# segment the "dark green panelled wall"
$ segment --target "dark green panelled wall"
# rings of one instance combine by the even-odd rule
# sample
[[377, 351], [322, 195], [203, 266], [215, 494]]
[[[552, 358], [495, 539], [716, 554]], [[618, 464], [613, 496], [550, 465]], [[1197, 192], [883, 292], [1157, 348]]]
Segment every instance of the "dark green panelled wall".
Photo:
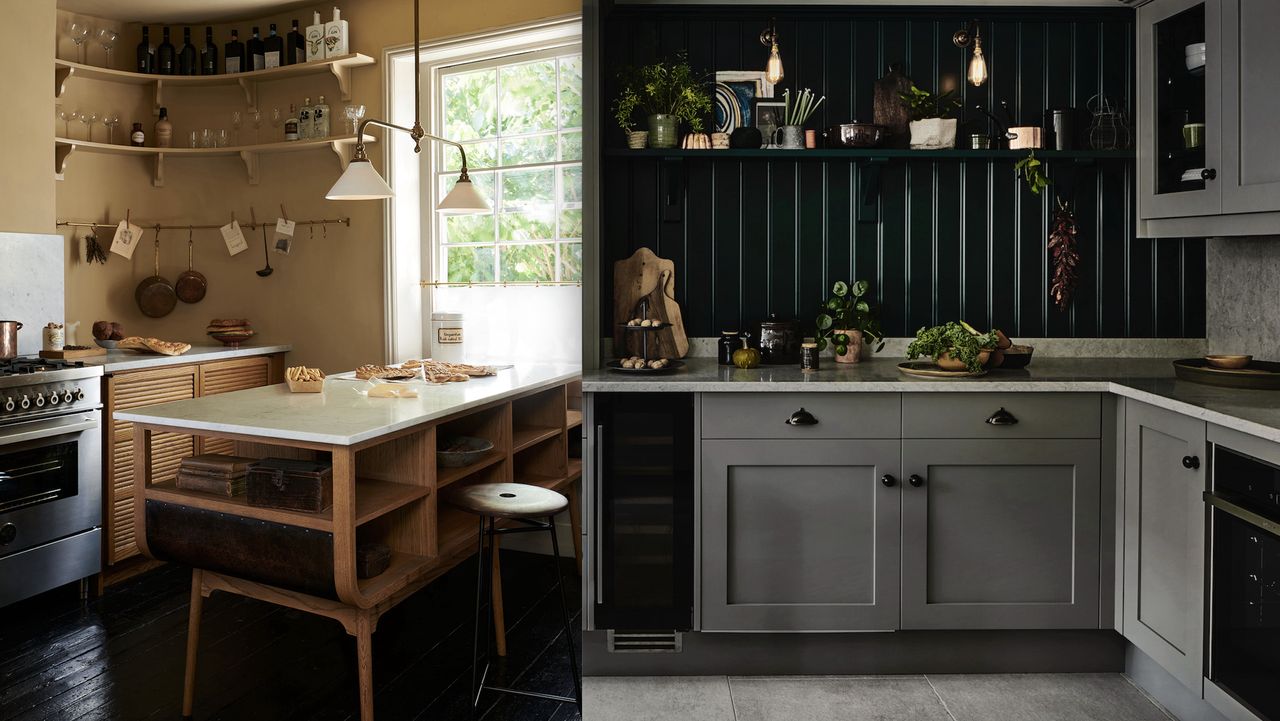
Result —
[[[889, 335], [911, 335], [921, 326], [963, 317], [976, 325], [1000, 327], [1023, 337], [1204, 337], [1204, 240], [1135, 238], [1133, 158], [1050, 165], [1055, 191], [1071, 196], [1080, 227], [1081, 277], [1074, 306], [1062, 313], [1049, 301], [1046, 239], [1054, 192], [1033, 196], [1014, 175], [1013, 160], [894, 160], [883, 167], [877, 222], [858, 222], [856, 210], [860, 179], [857, 163], [841, 158], [730, 159], [637, 157], [618, 151], [624, 141], [606, 108], [600, 173], [602, 308], [612, 306], [612, 263], [644, 245], [675, 261], [685, 327], [691, 336], [711, 336], [723, 329], [746, 327], [773, 312], [810, 322], [833, 279], [870, 279]], [[1044, 107], [1084, 106], [1096, 93], [1133, 108], [1134, 58], [1132, 12], [1126, 9], [980, 10], [758, 6], [623, 6], [610, 9], [603, 21], [602, 104], [613, 101], [616, 69], [685, 51], [698, 70], [762, 69], [766, 51], [756, 38], [771, 16], [776, 16], [786, 70], [785, 88], [810, 87], [828, 97], [808, 128], [872, 118], [873, 83], [891, 62], [900, 62], [922, 88], [961, 86], [966, 98], [960, 133], [988, 131], [986, 120], [971, 107], [1007, 100], [1020, 123], [1039, 124]], [[974, 13], [979, 18], [992, 77], [981, 89], [962, 84], [968, 55], [951, 44], [951, 34]], [[602, 332], [612, 334], [606, 309]]]

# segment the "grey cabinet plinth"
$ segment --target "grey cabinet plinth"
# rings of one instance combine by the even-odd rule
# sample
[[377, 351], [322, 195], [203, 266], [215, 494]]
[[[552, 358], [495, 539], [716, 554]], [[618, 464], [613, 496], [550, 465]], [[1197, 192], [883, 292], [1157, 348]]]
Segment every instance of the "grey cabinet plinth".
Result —
[[1206, 487], [1206, 424], [1202, 421], [1130, 400], [1126, 403], [1124, 503], [1123, 635], [1195, 693], [1202, 694], [1203, 660], [1205, 544], [1205, 505], [1201, 496]]
[[711, 440], [702, 442], [701, 580], [702, 628], [709, 631], [836, 631], [889, 630], [897, 628], [900, 526], [899, 442], [895, 440]]
[[907, 440], [903, 442], [902, 535], [901, 623], [903, 629], [1014, 629], [1097, 628], [1099, 623], [1099, 469], [1101, 448], [1098, 440]]

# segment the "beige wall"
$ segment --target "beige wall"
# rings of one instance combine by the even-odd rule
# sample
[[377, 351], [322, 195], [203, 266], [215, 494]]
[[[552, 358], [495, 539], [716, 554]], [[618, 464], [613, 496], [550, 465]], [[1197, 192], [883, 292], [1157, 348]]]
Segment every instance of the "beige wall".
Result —
[[[261, 184], [251, 187], [239, 158], [166, 159], [164, 188], [151, 187], [152, 164], [140, 158], [86, 154], [71, 156], [64, 181], [57, 183], [57, 218], [116, 222], [129, 212], [133, 219], [170, 224], [206, 224], [248, 219], [251, 207], [259, 219], [275, 219], [282, 203], [292, 219], [351, 217], [351, 226], [300, 232], [291, 256], [270, 253], [274, 274], [264, 279], [254, 273], [264, 264], [261, 233], [250, 235], [250, 250], [229, 258], [217, 230], [195, 232], [195, 267], [209, 278], [209, 293], [201, 303], [180, 306], [164, 319], [147, 319], [132, 300], [135, 285], [153, 273], [152, 233], [148, 233], [131, 261], [112, 255], [105, 266], [83, 263], [81, 231], [67, 234], [67, 321], [80, 322], [84, 339], [93, 320], [108, 319], [124, 323], [128, 333], [207, 343], [203, 330], [209, 318], [248, 317], [259, 331], [258, 341], [293, 343], [293, 359], [333, 371], [383, 359], [384, 336], [382, 203], [372, 202], [330, 202], [322, 197], [339, 173], [338, 159], [327, 149], [286, 154], [261, 156]], [[485, 3], [483, 13], [474, 4], [436, 0], [423, 2], [422, 38], [428, 40], [577, 12], [580, 6], [571, 0], [501, 0]], [[352, 49], [380, 59], [383, 48], [411, 43], [412, 4], [405, 0], [349, 0], [341, 5], [350, 24]], [[235, 86], [185, 91], [166, 90], [165, 100], [175, 128], [175, 145], [185, 145], [190, 129], [230, 127], [231, 111], [244, 109], [244, 97]], [[145, 87], [72, 81], [60, 102], [69, 108], [121, 114], [116, 143], [132, 122], [142, 122], [152, 143], [151, 97]], [[259, 106], [266, 110], [326, 94], [337, 133], [343, 104], [331, 77], [313, 77], [262, 84]], [[353, 73], [353, 103], [365, 104], [370, 118], [381, 116], [384, 69], [380, 64]], [[161, 235], [161, 275], [172, 280], [187, 266], [186, 232], [166, 232]], [[276, 22], [284, 33], [295, 16], [306, 26], [312, 7], [247, 22], [215, 25], [215, 40], [221, 44], [234, 26], [246, 36], [249, 25]], [[129, 25], [117, 51], [117, 65], [131, 65], [139, 30]], [[102, 63], [101, 48], [91, 50], [90, 63]], [[254, 133], [245, 123], [241, 141], [251, 143]], [[264, 143], [274, 131], [265, 120], [261, 132]], [[83, 127], [72, 125], [74, 137], [83, 138]], [[102, 140], [105, 128], [94, 129], [94, 140]], [[38, 87], [47, 94], [48, 80], [41, 77]], [[192, 33], [202, 39], [203, 24]], [[62, 57], [74, 57], [69, 44]], [[332, 5], [321, 6], [326, 17]]]
[[3, 157], [3, 170], [0, 174], [0, 231], [52, 233], [54, 227], [53, 132], [54, 103], [50, 92], [53, 72], [55, 10], [53, 2], [25, 2], [7, 1], [2, 4], [6, 26], [10, 29], [0, 47], [0, 67], [6, 68], [4, 85], [7, 108], [0, 116], [0, 153]]

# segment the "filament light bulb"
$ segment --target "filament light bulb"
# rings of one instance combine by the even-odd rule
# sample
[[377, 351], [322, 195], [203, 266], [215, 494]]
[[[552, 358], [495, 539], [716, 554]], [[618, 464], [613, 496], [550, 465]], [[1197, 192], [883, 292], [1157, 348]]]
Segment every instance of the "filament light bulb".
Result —
[[985, 58], [982, 49], [980, 37], [975, 36], [973, 54], [969, 65], [967, 77], [970, 84], [976, 87], [982, 85], [988, 79], [988, 70]]
[[771, 49], [766, 68], [766, 78], [769, 83], [775, 85], [779, 84], [784, 77], [784, 71], [778, 43], [774, 40], [771, 44]]

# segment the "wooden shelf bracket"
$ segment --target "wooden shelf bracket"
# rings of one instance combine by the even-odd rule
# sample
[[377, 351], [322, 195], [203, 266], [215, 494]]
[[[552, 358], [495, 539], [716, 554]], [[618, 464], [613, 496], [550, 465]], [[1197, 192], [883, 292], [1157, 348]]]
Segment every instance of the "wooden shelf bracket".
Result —
[[253, 186], [257, 186], [260, 180], [259, 171], [259, 154], [251, 151], [243, 151], [238, 154], [245, 164], [249, 185]]
[[351, 98], [350, 85], [350, 66], [344, 63], [334, 63], [329, 67], [338, 84], [340, 97], [343, 102], [349, 102]]
[[244, 92], [247, 109], [250, 113], [257, 109], [258, 91], [257, 83], [249, 78], [238, 78], [238, 84]]
[[60, 181], [65, 179], [65, 170], [67, 160], [76, 149], [75, 144], [70, 144], [62, 145], [55, 145], [55, 179]]
[[55, 68], [55, 98], [61, 98], [65, 90], [67, 81], [74, 75], [75, 68], [67, 66], [59, 66]]
[[165, 153], [160, 153], [156, 155], [152, 183], [155, 188], [163, 187], [165, 182], [164, 169]]
[[858, 195], [857, 222], [876, 222], [878, 218], [878, 205], [881, 188], [880, 178], [882, 169], [888, 162], [888, 158], [870, 158], [863, 162], [858, 163], [858, 178], [859, 190]]

